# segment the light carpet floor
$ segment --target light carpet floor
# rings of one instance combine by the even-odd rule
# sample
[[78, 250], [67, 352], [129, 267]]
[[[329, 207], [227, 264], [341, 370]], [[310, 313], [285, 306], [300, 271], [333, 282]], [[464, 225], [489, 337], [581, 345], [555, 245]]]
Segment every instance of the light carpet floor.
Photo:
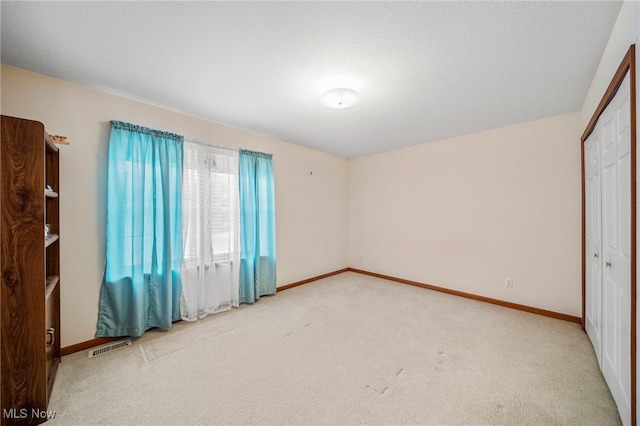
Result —
[[179, 322], [169, 331], [150, 331], [126, 348], [89, 359], [85, 351], [62, 358], [49, 409], [56, 412], [56, 418], [46, 424], [73, 425], [246, 425], [448, 424], [611, 425], [621, 424], [615, 404], [600, 372], [589, 339], [577, 324], [566, 322], [348, 272], [265, 297], [258, 302], [193, 323]]

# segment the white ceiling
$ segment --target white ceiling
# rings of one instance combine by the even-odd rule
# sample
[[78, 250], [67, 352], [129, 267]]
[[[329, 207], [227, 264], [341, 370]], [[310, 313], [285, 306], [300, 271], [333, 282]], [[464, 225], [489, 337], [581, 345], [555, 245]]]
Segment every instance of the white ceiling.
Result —
[[[345, 157], [354, 157], [580, 110], [620, 8], [621, 2], [144, 2], [1, 2], [1, 58], [4, 63], [115, 93], [199, 117]], [[340, 84], [359, 90], [362, 100], [351, 109], [331, 110], [320, 105], [319, 94]]]

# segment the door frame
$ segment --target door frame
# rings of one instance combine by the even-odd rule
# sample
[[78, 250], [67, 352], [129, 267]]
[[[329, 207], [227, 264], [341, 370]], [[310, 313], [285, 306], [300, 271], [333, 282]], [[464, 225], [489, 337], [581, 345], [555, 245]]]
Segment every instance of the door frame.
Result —
[[636, 261], [636, 138], [637, 134], [636, 125], [636, 77], [635, 44], [630, 46], [581, 137], [581, 165], [582, 227], [582, 313], [581, 326], [585, 331], [586, 311], [586, 233], [585, 210], [585, 172], [584, 143], [593, 131], [598, 120], [605, 109], [612, 100], [627, 74], [629, 72], [630, 96], [630, 158], [631, 222], [630, 226], [631, 236], [631, 245], [630, 249], [631, 255], [630, 288], [631, 308], [630, 312], [631, 320], [630, 328], [631, 332], [630, 341], [631, 354], [630, 379], [630, 386], [631, 424], [636, 425], [636, 296]]

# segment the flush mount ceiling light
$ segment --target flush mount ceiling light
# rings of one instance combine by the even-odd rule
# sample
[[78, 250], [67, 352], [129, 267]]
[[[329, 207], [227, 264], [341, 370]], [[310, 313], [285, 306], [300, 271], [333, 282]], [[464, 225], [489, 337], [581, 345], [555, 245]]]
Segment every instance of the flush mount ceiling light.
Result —
[[349, 108], [357, 104], [360, 100], [360, 94], [355, 90], [348, 88], [336, 88], [328, 91], [323, 94], [320, 99], [321, 104], [328, 108], [339, 109]]

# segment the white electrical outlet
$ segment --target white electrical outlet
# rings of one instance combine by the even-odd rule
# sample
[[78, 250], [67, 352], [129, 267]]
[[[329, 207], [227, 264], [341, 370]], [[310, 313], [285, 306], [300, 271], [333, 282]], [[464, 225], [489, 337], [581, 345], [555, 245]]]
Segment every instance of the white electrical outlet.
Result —
[[362, 255], [360, 255], [360, 262], [363, 262], [364, 258], [364, 256]]
[[505, 287], [512, 288], [513, 288], [513, 279], [511, 278], [505, 278]]

